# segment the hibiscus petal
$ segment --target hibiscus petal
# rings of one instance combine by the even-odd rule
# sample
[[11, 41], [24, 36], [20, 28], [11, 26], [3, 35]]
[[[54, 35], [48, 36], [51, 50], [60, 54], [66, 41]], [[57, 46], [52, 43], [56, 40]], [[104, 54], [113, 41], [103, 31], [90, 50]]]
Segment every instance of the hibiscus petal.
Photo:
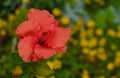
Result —
[[56, 27], [55, 30], [54, 37], [50, 39], [52, 40], [47, 41], [49, 46], [51, 46], [53, 48], [60, 48], [66, 45], [67, 42], [70, 36], [70, 34], [71, 28], [66, 28]]
[[57, 20], [55, 20], [55, 23], [54, 23], [56, 27], [60, 25], [60, 22]]
[[33, 49], [36, 43], [37, 43], [37, 39], [35, 38], [33, 38], [29, 36], [25, 37], [19, 40], [21, 41], [18, 43], [18, 48], [19, 54], [25, 62], [30, 62], [31, 61], [31, 57], [33, 53]]
[[43, 59], [44, 58], [39, 58], [35, 53], [33, 54], [32, 55], [32, 60], [33, 62], [37, 62]]
[[66, 51], [67, 47], [65, 46], [62, 47], [57, 49], [57, 51], [63, 52], [64, 53]]
[[32, 8], [32, 10], [31, 8], [27, 16], [29, 21], [30, 20], [37, 22], [42, 26], [40, 27], [44, 29], [48, 29], [52, 30], [54, 26], [54, 17], [49, 13], [47, 12], [49, 11], [44, 10], [40, 10]]
[[26, 21], [24, 22], [18, 26], [17, 31], [16, 29], [16, 34], [20, 36], [25, 36], [27, 34], [33, 34], [34, 31], [34, 33], [40, 30], [40, 25], [39, 27], [38, 23], [31, 21]]
[[39, 45], [38, 44], [35, 48], [35, 54], [38, 55], [39, 58], [44, 58], [45, 59], [49, 58], [54, 55], [56, 54], [56, 50], [49, 48], [44, 47]]

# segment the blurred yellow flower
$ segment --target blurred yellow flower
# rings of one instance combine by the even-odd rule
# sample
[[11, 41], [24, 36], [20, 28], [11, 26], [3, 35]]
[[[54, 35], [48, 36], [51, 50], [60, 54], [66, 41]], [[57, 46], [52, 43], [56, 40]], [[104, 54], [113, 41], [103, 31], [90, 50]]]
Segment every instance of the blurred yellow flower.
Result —
[[97, 56], [101, 61], [105, 61], [107, 59], [107, 55], [104, 53], [100, 53], [102, 54], [97, 54]]
[[106, 39], [104, 38], [100, 38], [100, 40], [98, 42], [99, 46], [105, 46], [106, 44]]
[[12, 21], [15, 17], [15, 15], [11, 14], [10, 13], [8, 17], [9, 21]]
[[88, 57], [87, 57], [89, 61], [90, 62], [94, 63], [96, 60], [94, 56], [88, 55]]
[[79, 25], [75, 25], [73, 28], [75, 29], [73, 30], [79, 31], [80, 30], [80, 26]]
[[120, 51], [117, 51], [116, 54], [115, 61], [114, 61], [116, 66], [119, 66], [120, 64]]
[[79, 19], [77, 20], [76, 21], [76, 25], [81, 27], [82, 25], [83, 27], [84, 21], [83, 19]]
[[48, 77], [37, 75], [34, 77], [39, 78], [46, 78]]
[[84, 70], [82, 74], [82, 78], [90, 78], [89, 73], [87, 70]]
[[109, 64], [108, 62], [107, 69], [110, 70], [114, 70], [115, 66], [114, 63], [110, 62]]
[[108, 29], [107, 32], [108, 35], [112, 37], [115, 37], [116, 36], [116, 32], [112, 29]]
[[104, 53], [105, 51], [106, 50], [102, 47], [99, 47], [98, 50], [99, 53]]
[[91, 4], [91, 0], [85, 0], [83, 1], [87, 4]]
[[82, 51], [84, 54], [89, 54], [89, 51], [91, 51], [87, 48], [83, 48]]
[[87, 34], [85, 30], [81, 30], [81, 32], [79, 32], [79, 38], [86, 38], [87, 36]]
[[77, 32], [81, 29], [80, 28], [78, 25], [74, 25], [73, 27], [72, 25], [72, 30], [71, 35], [73, 35], [77, 33], [79, 33]]
[[117, 27], [118, 31], [120, 31], [120, 25]]
[[62, 62], [61, 61], [56, 59], [56, 60], [53, 61], [54, 67], [54, 69], [60, 69], [62, 64]]
[[60, 16], [61, 14], [61, 10], [58, 8], [53, 8], [52, 11], [53, 15], [56, 16]]
[[89, 42], [88, 46], [91, 48], [96, 47], [97, 43], [97, 39], [95, 38], [93, 38], [89, 40]]
[[72, 3], [75, 3], [79, 0], [72, 0]]
[[107, 54], [105, 53], [105, 49], [101, 47], [99, 48], [98, 49], [97, 57], [102, 61], [105, 61], [107, 58]]
[[101, 0], [93, 0], [97, 3], [101, 2]]
[[87, 23], [87, 27], [90, 28], [94, 28], [95, 26], [95, 22], [92, 20], [88, 20]]
[[95, 34], [98, 36], [102, 36], [103, 34], [103, 29], [99, 28], [100, 29], [96, 29]]
[[64, 55], [60, 52], [59, 52], [56, 54], [56, 58], [60, 58]]
[[1, 28], [6, 25], [7, 25], [7, 22], [1, 19], [0, 20], [0, 28]]
[[6, 35], [6, 31], [5, 30], [1, 30], [0, 35], [1, 33], [1, 37], [2, 36]]
[[69, 34], [73, 35], [77, 33], [75, 26], [72, 26], [72, 32]]
[[51, 76], [48, 78], [57, 78], [55, 76]]
[[17, 15], [20, 13], [20, 9], [16, 9], [15, 12], [16, 16]]
[[116, 56], [119, 57], [120, 57], [120, 53], [119, 49], [116, 53]]
[[65, 25], [68, 25], [70, 22], [70, 18], [66, 16], [62, 16], [64, 17], [61, 17], [61, 23]]
[[114, 62], [116, 66], [120, 66], [120, 57], [116, 57]]
[[107, 59], [107, 55], [104, 53], [100, 53], [102, 54], [98, 53], [97, 57], [98, 55], [98, 57], [101, 61], [105, 61]]
[[17, 68], [16, 66], [12, 72], [13, 76], [17, 77], [21, 75], [22, 73], [23, 75], [23, 72], [21, 66], [17, 66]]
[[100, 4], [99, 2], [100, 6], [104, 6], [105, 5], [105, 1], [103, 0], [101, 0]]
[[49, 61], [48, 62], [47, 60], [47, 64], [51, 70], [52, 68], [53, 70], [53, 65], [54, 67], [53, 62]]
[[94, 30], [92, 29], [88, 29], [86, 33], [87, 33], [88, 37], [90, 37], [90, 38], [94, 36]]
[[117, 38], [120, 38], [120, 31], [117, 31], [117, 35], [116, 33]]
[[30, 2], [30, 0], [22, 0], [22, 2], [26, 3]]
[[49, 61], [47, 61], [47, 65], [52, 69], [60, 69], [62, 64], [63, 63], [59, 60], [55, 59], [53, 62]]
[[105, 76], [100, 76], [97, 78], [105, 78]]
[[100, 6], [101, 6], [105, 5], [105, 1], [103, 0], [94, 0], [97, 4], [98, 2]]
[[92, 49], [94, 50], [91, 50], [89, 54], [91, 55], [89, 56], [95, 56], [97, 54], [97, 50], [96, 49]]
[[88, 40], [87, 40], [83, 38], [80, 40], [80, 46], [83, 47], [87, 47], [88, 45]]

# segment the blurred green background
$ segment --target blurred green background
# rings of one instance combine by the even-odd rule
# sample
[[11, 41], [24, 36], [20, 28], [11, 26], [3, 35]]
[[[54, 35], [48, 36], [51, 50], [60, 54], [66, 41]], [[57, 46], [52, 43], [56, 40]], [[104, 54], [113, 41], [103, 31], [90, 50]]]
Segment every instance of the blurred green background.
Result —
[[[0, 0], [0, 78], [120, 78], [120, 0]], [[67, 45], [67, 51], [63, 54], [59, 52], [58, 54], [54, 56], [49, 59], [41, 61], [37, 63], [32, 62], [30, 63], [26, 63], [22, 61], [18, 54], [17, 46], [18, 42], [18, 38], [15, 33], [16, 27], [21, 23], [27, 19], [26, 13], [27, 14], [30, 8], [35, 8], [48, 10], [50, 13], [54, 15], [57, 20], [59, 20], [62, 27], [70, 27], [72, 28], [71, 35], [70, 39]]]

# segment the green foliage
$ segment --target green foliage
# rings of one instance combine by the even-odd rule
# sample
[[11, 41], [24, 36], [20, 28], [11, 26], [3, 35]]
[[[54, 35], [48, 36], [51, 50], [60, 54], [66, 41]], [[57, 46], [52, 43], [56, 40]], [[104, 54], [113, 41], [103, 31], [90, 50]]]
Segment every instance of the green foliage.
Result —
[[32, 72], [36, 75], [44, 76], [48, 76], [54, 73], [54, 71], [47, 66], [45, 62], [37, 62], [39, 63], [35, 63], [31, 64], [32, 70]]
[[22, 9], [18, 15], [16, 15], [16, 16], [13, 20], [9, 22], [9, 26], [11, 30], [11, 31], [15, 31], [15, 30], [20, 23], [26, 20], [27, 20], [27, 16], [26, 18], [28, 11], [28, 9], [23, 9], [23, 11]]
[[21, 5], [22, 1], [20, 0], [0, 0], [0, 9], [1, 13], [0, 11], [0, 17], [5, 17], [2, 19], [7, 19], [7, 17], [10, 13], [14, 13], [15, 9], [19, 7]]
[[99, 28], [104, 28], [105, 30], [106, 26], [106, 19], [105, 12], [103, 11], [98, 11], [96, 14], [95, 18], [96, 17], [95, 21], [96, 19], [96, 26], [101, 27]]
[[[34, 8], [45, 9], [51, 11], [51, 9], [56, 8], [54, 7], [64, 8], [64, 6], [67, 0], [54, 0], [56, 1], [46, 0], [47, 1], [43, 0], [35, 0], [37, 1], [32, 0], [28, 5], [29, 8]], [[62, 4], [62, 5], [61, 6], [61, 4]]]
[[[120, 21], [119, 17], [120, 1], [118, 0], [57, 0], [53, 1], [49, 0], [27, 0], [14, 0], [0, 0], [0, 54], [0, 78], [52, 78], [51, 76], [55, 77], [56, 78], [120, 78], [120, 46], [120, 23], [115, 21]], [[52, 57], [49, 59], [38, 62], [33, 62], [27, 63], [22, 60], [18, 53], [18, 47], [17, 49], [18, 39], [15, 33], [17, 26], [24, 21], [27, 20], [27, 14], [30, 8], [34, 8], [45, 9], [47, 10], [54, 15], [53, 10], [53, 9], [57, 8], [61, 11], [61, 15], [54, 17], [58, 20], [60, 20], [61, 25], [65, 26], [69, 26], [72, 27], [71, 36], [71, 37], [67, 45], [67, 50], [63, 55], [61, 54], [57, 54], [56, 56]], [[65, 16], [68, 16], [68, 20], [70, 20], [70, 24], [65, 25], [61, 22], [61, 18]], [[54, 69], [54, 60], [59, 60], [61, 64], [62, 62], [62, 67], [57, 69]], [[18, 13], [16, 13], [16, 10], [21, 11]], [[10, 18], [11, 13], [13, 16]], [[19, 69], [15, 68], [19, 67]], [[50, 64], [47, 63], [50, 62]]]
[[114, 8], [110, 7], [108, 8], [106, 8], [106, 18], [109, 23], [113, 23], [115, 19]]

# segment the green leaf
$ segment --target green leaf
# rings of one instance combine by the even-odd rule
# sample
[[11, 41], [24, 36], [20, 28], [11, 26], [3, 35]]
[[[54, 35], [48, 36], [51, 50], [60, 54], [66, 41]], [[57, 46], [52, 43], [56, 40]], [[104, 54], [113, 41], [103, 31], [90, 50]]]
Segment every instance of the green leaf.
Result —
[[5, 65], [9, 65], [9, 67], [13, 68], [17, 66], [18, 65], [22, 64], [23, 62], [21, 58], [20, 57], [17, 52], [13, 52], [15, 53], [9, 53], [6, 57], [6, 62], [7, 64]]
[[98, 28], [102, 28], [105, 29], [106, 27], [106, 19], [105, 12], [101, 10], [97, 12], [95, 16], [96, 25]]
[[33, 74], [31, 74], [31, 72], [30, 65], [26, 63], [27, 64], [24, 63], [23, 67], [22, 65], [23, 74], [19, 77], [22, 78], [33, 78]]
[[54, 71], [49, 68], [46, 64], [44, 61], [44, 63], [40, 62], [36, 63], [32, 63], [31, 65], [32, 69], [32, 72], [36, 75], [44, 76], [48, 76], [54, 73]]
[[112, 7], [110, 7], [106, 9], [106, 17], [107, 21], [111, 23], [114, 22], [115, 18], [114, 12], [114, 8]]

